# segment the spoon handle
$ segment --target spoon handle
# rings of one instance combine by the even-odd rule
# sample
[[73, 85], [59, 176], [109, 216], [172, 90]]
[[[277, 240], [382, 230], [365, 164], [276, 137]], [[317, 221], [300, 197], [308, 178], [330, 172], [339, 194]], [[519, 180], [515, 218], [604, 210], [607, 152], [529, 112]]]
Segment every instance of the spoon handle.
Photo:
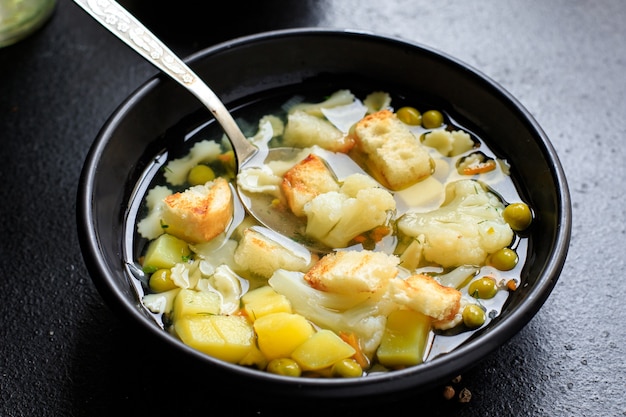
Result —
[[231, 141], [240, 166], [257, 152], [257, 148], [248, 141], [225, 106], [213, 91], [178, 57], [160, 40], [127, 10], [114, 0], [73, 0], [103, 26], [151, 63], [191, 92], [208, 108]]

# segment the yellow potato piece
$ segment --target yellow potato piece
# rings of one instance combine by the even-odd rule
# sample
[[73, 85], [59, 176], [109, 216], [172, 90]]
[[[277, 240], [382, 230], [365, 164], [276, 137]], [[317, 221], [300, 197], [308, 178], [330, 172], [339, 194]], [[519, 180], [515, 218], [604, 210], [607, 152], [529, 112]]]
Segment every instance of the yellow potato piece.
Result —
[[422, 363], [425, 350], [428, 343], [431, 326], [431, 319], [427, 316], [412, 310], [399, 310], [391, 313], [388, 317], [385, 331], [380, 345], [377, 351], [377, 356], [380, 363], [384, 366], [392, 368], [416, 365]]
[[146, 252], [143, 263], [144, 270], [155, 270], [163, 268], [171, 268], [177, 263], [183, 262], [191, 253], [187, 242], [171, 235], [167, 234], [163, 234], [150, 243]]
[[306, 341], [295, 349], [291, 356], [299, 364], [303, 370], [320, 370], [331, 366], [340, 360], [353, 356], [356, 352], [354, 348], [344, 341], [336, 334], [332, 330], [321, 329]]
[[173, 310], [174, 317], [179, 318], [190, 315], [214, 315], [219, 314], [221, 303], [220, 296], [215, 293], [197, 291], [189, 289], [181, 289], [174, 301]]
[[232, 363], [239, 363], [254, 347], [254, 332], [250, 323], [242, 316], [198, 315], [196, 316], [187, 316], [177, 319], [174, 323], [175, 331], [185, 344], [202, 352], [224, 361]]
[[244, 306], [243, 308], [251, 321], [254, 321], [259, 318], [269, 314], [281, 312], [290, 313], [292, 312], [291, 305], [287, 298], [283, 295], [278, 293], [272, 288], [269, 286], [265, 286], [254, 289], [242, 296], [241, 300]]
[[289, 357], [293, 350], [312, 336], [315, 332], [313, 326], [302, 316], [298, 314], [292, 314], [284, 312], [269, 314], [259, 318], [253, 324], [257, 337], [258, 347], [268, 360]]
[[237, 363], [244, 366], [256, 367], [258, 369], [265, 369], [267, 366], [269, 361], [267, 359], [254, 343], [250, 351]]

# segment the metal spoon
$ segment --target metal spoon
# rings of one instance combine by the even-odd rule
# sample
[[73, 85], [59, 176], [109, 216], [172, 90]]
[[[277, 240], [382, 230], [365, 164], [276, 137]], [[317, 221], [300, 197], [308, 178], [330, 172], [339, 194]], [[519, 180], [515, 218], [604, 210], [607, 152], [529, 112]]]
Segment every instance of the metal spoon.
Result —
[[210, 111], [221, 126], [231, 142], [238, 160], [239, 168], [257, 152], [257, 148], [248, 141], [225, 106], [213, 91], [178, 57], [174, 53], [127, 10], [114, 0], [73, 0], [97, 21], [147, 60], [196, 96]]
[[[289, 148], [274, 148], [260, 152], [245, 136], [225, 106], [215, 93], [189, 67], [127, 10], [114, 0], [73, 0], [103, 26], [151, 63], [196, 96], [210, 111], [221, 126], [231, 143], [237, 160], [237, 172], [249, 167], [262, 166], [266, 160], [290, 159], [301, 150]], [[247, 212], [253, 216], [266, 227], [294, 240], [298, 240], [310, 249], [319, 252], [325, 252], [332, 250], [320, 243], [307, 240], [303, 241], [305, 222], [294, 215], [280, 216], [268, 209], [267, 200], [261, 195], [246, 194], [237, 187], [237, 192]], [[331, 166], [352, 167], [353, 172], [363, 172], [363, 170], [346, 155], [328, 153], [327, 158], [335, 158], [334, 162], [326, 160]]]

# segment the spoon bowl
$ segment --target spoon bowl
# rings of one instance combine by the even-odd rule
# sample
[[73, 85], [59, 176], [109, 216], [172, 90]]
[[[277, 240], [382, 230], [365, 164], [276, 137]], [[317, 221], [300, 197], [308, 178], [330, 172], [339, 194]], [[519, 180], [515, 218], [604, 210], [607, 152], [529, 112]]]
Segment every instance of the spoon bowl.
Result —
[[[240, 199], [245, 208], [254, 216], [257, 221], [269, 229], [277, 233], [271, 238], [281, 242], [287, 246], [292, 247], [289, 241], [296, 241], [307, 249], [320, 254], [331, 252], [335, 249], [330, 247], [319, 241], [306, 236], [306, 218], [297, 216], [288, 210], [281, 210], [279, 214], [272, 206], [272, 196], [268, 194], [245, 192], [238, 181], [237, 190]], [[296, 161], [310, 154], [299, 148], [279, 147], [277, 148], [261, 149], [239, 167], [240, 171], [259, 167], [264, 164], [274, 161]], [[316, 148], [312, 152], [321, 157], [331, 169], [338, 181], [342, 181], [347, 176], [357, 173], [371, 176], [347, 154], [325, 150], [321, 148]]]

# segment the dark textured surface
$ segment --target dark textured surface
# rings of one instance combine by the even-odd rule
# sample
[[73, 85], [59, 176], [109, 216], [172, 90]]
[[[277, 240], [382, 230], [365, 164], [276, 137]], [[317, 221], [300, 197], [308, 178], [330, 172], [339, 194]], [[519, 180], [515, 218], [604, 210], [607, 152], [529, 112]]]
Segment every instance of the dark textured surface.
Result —
[[[357, 403], [335, 404], [326, 415], [388, 414], [402, 408], [415, 416], [430, 408], [430, 416], [626, 416], [626, 351], [625, 268], [624, 149], [626, 97], [626, 5], [620, 0], [594, 2], [561, 0], [546, 2], [525, 0], [452, 2], [346, 0], [236, 3], [228, 6], [235, 15], [200, 14], [191, 0], [139, 2], [123, 2], [183, 56], [223, 40], [259, 31], [300, 26], [316, 26], [361, 29], [420, 42], [461, 59], [500, 83], [526, 106], [551, 138], [564, 166], [572, 195], [574, 224], [570, 252], [562, 276], [544, 307], [519, 334], [466, 374], [457, 388], [467, 387], [473, 395], [469, 404], [443, 400], [440, 387], [399, 401], [363, 408]], [[68, 0], [61, 0], [51, 22], [33, 36], [0, 52], [0, 176], [2, 195], [0, 206], [0, 309], [4, 322], [0, 329], [0, 416], [109, 416], [121, 411], [139, 415], [211, 415], [219, 403], [225, 415], [319, 415], [319, 405], [242, 402], [220, 388], [220, 381], [188, 371], [184, 376], [146, 339], [125, 326], [105, 305], [86, 272], [76, 237], [75, 202], [78, 177], [91, 142], [114, 108], [156, 71]]]

